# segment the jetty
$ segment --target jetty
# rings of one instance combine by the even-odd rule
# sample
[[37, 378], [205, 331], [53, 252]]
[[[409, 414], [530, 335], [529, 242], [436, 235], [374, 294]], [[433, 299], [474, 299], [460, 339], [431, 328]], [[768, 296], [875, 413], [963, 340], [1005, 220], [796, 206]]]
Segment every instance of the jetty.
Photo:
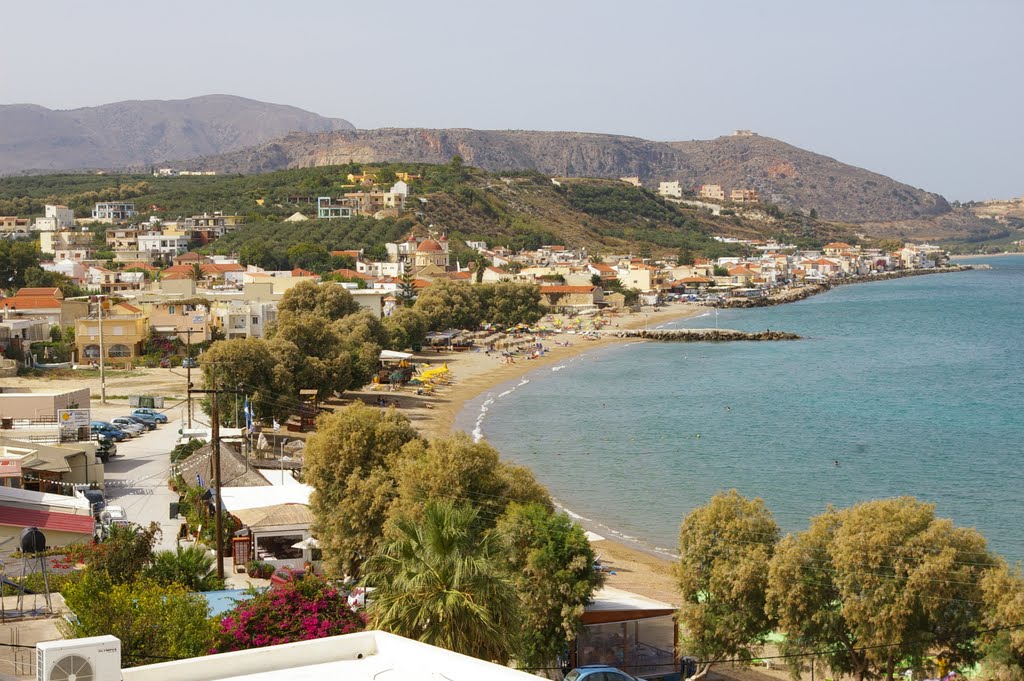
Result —
[[618, 338], [634, 338], [646, 340], [673, 342], [720, 342], [743, 341], [775, 341], [798, 340], [802, 337], [792, 332], [766, 330], [761, 332], [746, 332], [730, 329], [635, 329], [621, 330], [617, 329], [612, 331], [605, 331], [606, 335]]

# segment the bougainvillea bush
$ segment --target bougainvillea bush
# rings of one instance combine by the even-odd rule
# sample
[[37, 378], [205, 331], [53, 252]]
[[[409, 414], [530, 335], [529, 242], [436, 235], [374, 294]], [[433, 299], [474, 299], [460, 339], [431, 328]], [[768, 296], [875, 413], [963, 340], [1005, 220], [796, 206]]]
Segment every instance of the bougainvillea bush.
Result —
[[311, 575], [263, 591], [251, 599], [237, 604], [235, 608], [223, 616], [212, 652], [218, 653], [320, 638], [357, 632], [366, 628], [364, 615], [352, 610], [348, 603], [346, 594], [319, 577]]

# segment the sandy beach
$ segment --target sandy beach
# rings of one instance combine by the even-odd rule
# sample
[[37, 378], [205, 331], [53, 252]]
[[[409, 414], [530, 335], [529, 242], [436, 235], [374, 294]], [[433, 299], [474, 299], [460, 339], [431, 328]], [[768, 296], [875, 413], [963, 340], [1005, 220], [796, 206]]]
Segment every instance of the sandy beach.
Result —
[[[516, 358], [514, 363], [502, 363], [500, 353], [468, 352], [424, 352], [417, 355], [415, 361], [438, 366], [446, 363], [454, 376], [450, 384], [439, 387], [432, 396], [417, 395], [412, 387], [393, 392], [385, 388], [345, 393], [345, 397], [361, 399], [372, 404], [382, 397], [389, 402], [395, 402], [401, 410], [425, 436], [432, 438], [449, 434], [467, 402], [488, 390], [540, 368], [557, 364], [579, 354], [614, 344], [637, 341], [603, 336], [595, 340], [586, 340], [580, 335], [562, 333], [544, 340], [544, 347], [549, 350], [539, 359]], [[671, 573], [672, 562], [657, 554], [608, 539], [594, 542], [595, 550], [607, 570], [607, 584], [674, 604], [678, 598]], [[688, 303], [672, 303], [654, 308], [646, 308], [643, 312], [604, 317], [609, 323], [604, 329], [655, 327], [670, 321], [691, 317], [705, 312], [708, 308]], [[555, 345], [556, 340], [560, 343], [570, 342], [571, 346]], [[541, 323], [550, 326], [550, 320]]]

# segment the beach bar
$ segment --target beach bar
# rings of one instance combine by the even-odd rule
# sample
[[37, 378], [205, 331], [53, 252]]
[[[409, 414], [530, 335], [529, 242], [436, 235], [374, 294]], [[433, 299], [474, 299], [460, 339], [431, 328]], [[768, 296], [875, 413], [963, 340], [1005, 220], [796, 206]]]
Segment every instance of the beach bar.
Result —
[[610, 587], [604, 587], [595, 594], [593, 602], [587, 606], [582, 618], [584, 627], [570, 649], [570, 664], [574, 667], [586, 665], [612, 665], [637, 678], [674, 680], [679, 678], [676, 655], [677, 631], [675, 624], [675, 606], [626, 591]]

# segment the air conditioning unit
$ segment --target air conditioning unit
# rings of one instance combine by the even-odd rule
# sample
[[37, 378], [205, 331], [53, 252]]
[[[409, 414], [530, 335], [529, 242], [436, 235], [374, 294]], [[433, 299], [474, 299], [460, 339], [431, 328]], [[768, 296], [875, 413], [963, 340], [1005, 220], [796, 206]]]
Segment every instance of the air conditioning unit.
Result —
[[121, 681], [121, 642], [117, 637], [105, 635], [86, 638], [41, 642], [37, 643], [37, 681]]

